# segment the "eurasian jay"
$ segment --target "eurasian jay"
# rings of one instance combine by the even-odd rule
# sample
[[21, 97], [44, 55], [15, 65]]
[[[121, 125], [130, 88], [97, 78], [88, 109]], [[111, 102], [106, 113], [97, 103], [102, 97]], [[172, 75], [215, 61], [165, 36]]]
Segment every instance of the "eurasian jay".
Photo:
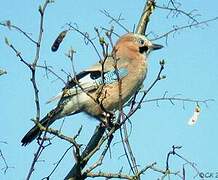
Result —
[[[113, 112], [119, 109], [120, 105], [124, 104], [133, 96], [135, 92], [139, 90], [146, 76], [148, 63], [148, 54], [153, 50], [161, 49], [164, 46], [154, 44], [144, 36], [139, 34], [129, 33], [119, 38], [114, 47], [110, 56], [102, 63], [98, 63], [83, 71], [77, 75], [71, 80], [66, 85], [61, 93], [51, 100], [60, 99], [57, 106], [52, 110], [40, 121], [41, 125], [48, 127], [56, 120], [66, 116], [72, 115], [80, 112], [84, 112], [89, 115], [99, 120], [104, 122], [108, 112]], [[40, 128], [36, 125], [21, 139], [22, 145], [26, 145], [33, 141], [40, 133]]]

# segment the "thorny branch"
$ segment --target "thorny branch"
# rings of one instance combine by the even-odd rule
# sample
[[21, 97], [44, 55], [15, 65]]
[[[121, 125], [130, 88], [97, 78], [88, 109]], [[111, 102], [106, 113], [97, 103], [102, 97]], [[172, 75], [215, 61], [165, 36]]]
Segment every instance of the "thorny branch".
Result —
[[[157, 106], [159, 106], [159, 101], [168, 101], [173, 105], [175, 105], [175, 101], [178, 101], [183, 103], [183, 108], [185, 108], [185, 102], [189, 102], [198, 104], [201, 103], [205, 105], [207, 108], [208, 106], [208, 102], [216, 101], [213, 99], [205, 99], [203, 100], [199, 99], [187, 98], [183, 98], [177, 97], [181, 94], [177, 94], [173, 96], [168, 97], [166, 96], [168, 92], [169, 91], [165, 91], [164, 95], [162, 97], [149, 99], [145, 100], [144, 99], [142, 103], [155, 102], [156, 102]], [[135, 102], [136, 104], [140, 102]]]

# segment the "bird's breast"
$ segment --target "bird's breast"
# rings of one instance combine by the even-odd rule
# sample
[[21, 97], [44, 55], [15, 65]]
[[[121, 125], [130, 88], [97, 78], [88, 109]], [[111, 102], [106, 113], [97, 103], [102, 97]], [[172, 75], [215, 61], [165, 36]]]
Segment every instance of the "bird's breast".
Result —
[[147, 62], [144, 61], [143, 63], [139, 64], [130, 64], [126, 67], [128, 70], [128, 75], [123, 78], [118, 82], [111, 84], [107, 85], [102, 92], [102, 96], [101, 96], [103, 104], [106, 109], [110, 111], [118, 108], [120, 103], [123, 104], [127, 102], [142, 85], [143, 82], [146, 76], [147, 70]]
[[147, 70], [147, 63], [148, 62], [144, 61], [142, 63], [134, 64], [128, 64], [124, 66], [119, 66], [128, 69], [128, 74], [124, 77], [118, 82], [117, 81], [110, 84], [106, 84], [100, 87], [96, 90], [88, 93], [94, 98], [87, 98], [87, 100], [82, 103], [84, 106], [84, 111], [93, 116], [97, 116], [101, 115], [104, 111], [101, 106], [103, 106], [105, 110], [110, 111], [116, 110], [119, 108], [120, 104], [122, 105], [126, 103], [134, 94], [141, 86], [146, 76]]

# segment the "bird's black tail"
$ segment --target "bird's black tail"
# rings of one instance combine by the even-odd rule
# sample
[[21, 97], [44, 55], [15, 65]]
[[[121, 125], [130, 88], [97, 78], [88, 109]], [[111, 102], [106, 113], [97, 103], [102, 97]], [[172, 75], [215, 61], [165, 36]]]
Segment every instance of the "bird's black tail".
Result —
[[[30, 143], [36, 138], [37, 138], [38, 135], [40, 135], [40, 130], [38, 126], [36, 125], [31, 129], [30, 129], [28, 133], [24, 136], [22, 140], [21, 139], [22, 146], [25, 146]], [[57, 118], [49, 118], [48, 115], [46, 116], [39, 122], [42, 126], [47, 127], [51, 125], [56, 119]]]

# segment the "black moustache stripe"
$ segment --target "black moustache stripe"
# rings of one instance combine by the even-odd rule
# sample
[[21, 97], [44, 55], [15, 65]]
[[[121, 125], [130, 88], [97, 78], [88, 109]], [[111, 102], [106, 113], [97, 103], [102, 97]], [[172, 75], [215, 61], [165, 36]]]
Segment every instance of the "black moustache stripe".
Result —
[[148, 51], [148, 47], [146, 46], [141, 46], [143, 47], [139, 47], [139, 52], [142, 53], [147, 52]]

